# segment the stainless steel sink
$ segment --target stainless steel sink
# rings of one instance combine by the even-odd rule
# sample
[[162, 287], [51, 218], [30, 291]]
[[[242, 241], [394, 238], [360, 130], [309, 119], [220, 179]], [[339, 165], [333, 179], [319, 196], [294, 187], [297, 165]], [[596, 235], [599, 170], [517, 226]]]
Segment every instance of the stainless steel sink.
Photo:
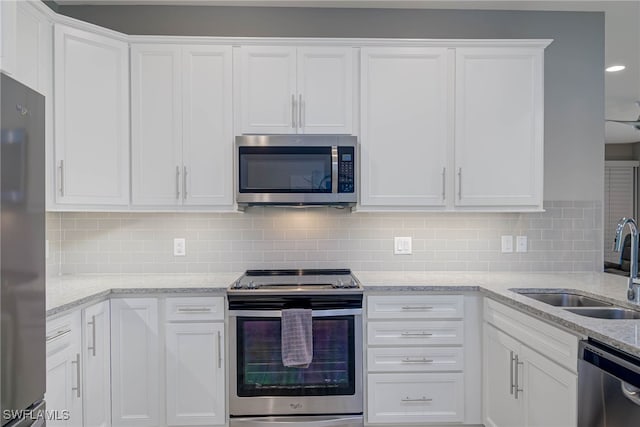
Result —
[[632, 310], [619, 307], [597, 307], [595, 308], [566, 308], [567, 311], [583, 316], [604, 319], [640, 319], [640, 311]]
[[611, 304], [598, 299], [577, 294], [562, 292], [546, 292], [542, 293], [534, 292], [518, 292], [520, 294], [547, 304], [558, 307], [602, 307], [611, 306]]

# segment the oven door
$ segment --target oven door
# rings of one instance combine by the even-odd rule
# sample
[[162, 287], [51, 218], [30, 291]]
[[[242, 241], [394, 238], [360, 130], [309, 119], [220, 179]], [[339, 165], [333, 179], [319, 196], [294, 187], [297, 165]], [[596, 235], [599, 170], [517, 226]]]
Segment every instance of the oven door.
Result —
[[283, 367], [281, 351], [281, 314], [280, 310], [268, 311], [254, 310], [250, 311], [230, 310], [229, 338], [230, 374], [230, 416], [263, 415], [329, 414], [360, 414], [363, 410], [362, 385], [362, 309], [313, 310], [313, 360], [308, 368], [297, 368]]

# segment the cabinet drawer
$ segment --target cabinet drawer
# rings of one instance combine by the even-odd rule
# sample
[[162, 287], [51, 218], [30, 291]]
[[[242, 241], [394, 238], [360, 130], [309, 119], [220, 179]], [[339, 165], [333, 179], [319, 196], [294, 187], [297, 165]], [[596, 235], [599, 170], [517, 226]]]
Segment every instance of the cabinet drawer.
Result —
[[367, 326], [368, 345], [392, 345], [396, 346], [415, 345], [450, 345], [463, 344], [463, 321], [388, 321], [382, 322], [370, 321]]
[[464, 301], [462, 295], [415, 295], [411, 296], [369, 296], [367, 299], [367, 315], [369, 319], [390, 319], [394, 318], [401, 319], [408, 318], [431, 319], [462, 318], [464, 314]]
[[464, 378], [462, 373], [435, 373], [431, 374], [368, 374], [368, 405], [367, 409], [368, 423], [386, 423], [396, 425], [403, 423], [460, 422], [464, 421]]
[[173, 297], [166, 300], [166, 315], [167, 321], [199, 321], [224, 320], [224, 297]]
[[462, 371], [464, 367], [463, 356], [464, 353], [462, 347], [431, 347], [421, 348], [409, 347], [401, 348], [371, 348], [367, 350], [368, 371], [373, 372], [425, 372], [448, 371]]
[[51, 354], [68, 347], [76, 340], [79, 342], [81, 324], [80, 323], [80, 312], [78, 311], [73, 312], [73, 313], [58, 317], [52, 320], [47, 319], [46, 324], [46, 349], [47, 355]]

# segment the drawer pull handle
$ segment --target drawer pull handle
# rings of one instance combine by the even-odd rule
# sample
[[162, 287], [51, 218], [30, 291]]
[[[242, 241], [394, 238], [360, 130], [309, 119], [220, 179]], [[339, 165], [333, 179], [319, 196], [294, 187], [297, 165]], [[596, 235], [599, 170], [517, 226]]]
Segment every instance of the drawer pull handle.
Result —
[[179, 309], [178, 307], [178, 312], [185, 313], [207, 313], [211, 312], [211, 308], [205, 307], [180, 307]]
[[433, 400], [434, 399], [424, 397], [424, 396], [420, 398], [411, 398], [407, 396], [407, 397], [401, 399], [402, 402], [432, 402]]
[[423, 358], [419, 359], [412, 359], [408, 357], [402, 360], [402, 363], [409, 363], [426, 364], [430, 364], [434, 362], [434, 360], [430, 359]]
[[434, 335], [432, 333], [422, 332], [401, 332], [401, 336], [406, 337], [421, 337], [430, 336]]
[[66, 329], [68, 330], [64, 330], [58, 331], [54, 334], [46, 337], [46, 342], [50, 342], [68, 334], [71, 332], [71, 329]]
[[410, 311], [408, 310], [417, 310], [424, 311], [431, 310], [434, 308], [431, 306], [404, 306], [403, 305], [402, 310]]

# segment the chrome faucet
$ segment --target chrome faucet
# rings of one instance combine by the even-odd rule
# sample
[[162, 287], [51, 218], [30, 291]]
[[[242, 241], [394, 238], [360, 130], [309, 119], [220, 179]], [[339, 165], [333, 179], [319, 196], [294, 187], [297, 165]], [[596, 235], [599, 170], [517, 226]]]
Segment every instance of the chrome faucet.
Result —
[[626, 225], [629, 225], [631, 237], [630, 269], [630, 273], [628, 281], [628, 285], [627, 296], [628, 300], [638, 304], [640, 301], [640, 282], [638, 282], [638, 229], [636, 221], [632, 218], [622, 218], [617, 225], [613, 250], [616, 252], [621, 252], [623, 245], [622, 233]]

